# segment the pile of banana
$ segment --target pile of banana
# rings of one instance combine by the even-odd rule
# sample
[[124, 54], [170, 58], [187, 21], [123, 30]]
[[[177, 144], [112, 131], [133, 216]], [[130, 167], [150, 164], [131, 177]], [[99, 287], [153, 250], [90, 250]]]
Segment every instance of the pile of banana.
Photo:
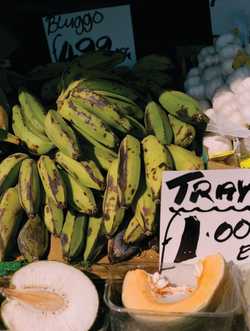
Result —
[[0, 261], [8, 260], [21, 255], [28, 261], [46, 258], [50, 247], [50, 236], [56, 236], [60, 238], [65, 261], [71, 262], [80, 261], [91, 265], [103, 252], [107, 254], [111, 263], [122, 261], [136, 254], [153, 238], [158, 235], [161, 182], [162, 172], [170, 170], [183, 170], [204, 169], [204, 161], [194, 150], [197, 132], [205, 129], [208, 119], [200, 110], [199, 103], [179, 90], [164, 90], [156, 100], [148, 100], [144, 109], [138, 101], [140, 97], [135, 90], [120, 82], [91, 76], [72, 80], [59, 92], [54, 108], [47, 109], [38, 97], [26, 88], [19, 89], [16, 103], [11, 106], [11, 116], [7, 116], [4, 107], [0, 107], [0, 124], [2, 132], [1, 143], [15, 146], [1, 156], [0, 173]]

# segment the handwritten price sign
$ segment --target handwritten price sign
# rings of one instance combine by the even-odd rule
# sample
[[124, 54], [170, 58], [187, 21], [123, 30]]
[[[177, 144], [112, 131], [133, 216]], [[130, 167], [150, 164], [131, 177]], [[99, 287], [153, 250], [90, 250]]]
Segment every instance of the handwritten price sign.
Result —
[[78, 56], [85, 52], [98, 49], [109, 50], [118, 50], [126, 53], [126, 61], [123, 63], [131, 67], [136, 61], [136, 57], [130, 7], [129, 5], [118, 6], [72, 13], [61, 15], [49, 16], [43, 17], [43, 24], [47, 39], [51, 57], [53, 62], [72, 60], [76, 56]]
[[233, 261], [239, 263], [245, 262], [250, 260], [250, 170], [244, 169], [234, 170], [226, 170], [209, 170], [190, 172], [169, 171], [164, 173], [162, 185], [160, 227], [160, 265], [162, 269], [165, 263], [180, 262], [200, 258], [213, 253], [219, 252], [224, 256], [227, 261]]

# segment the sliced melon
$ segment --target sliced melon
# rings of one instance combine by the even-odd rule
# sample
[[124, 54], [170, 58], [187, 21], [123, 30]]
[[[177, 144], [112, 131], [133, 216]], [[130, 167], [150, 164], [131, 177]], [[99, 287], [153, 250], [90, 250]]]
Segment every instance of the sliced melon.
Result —
[[9, 288], [1, 288], [1, 294], [6, 297], [1, 306], [1, 315], [4, 323], [8, 330], [15, 331], [58, 331], [85, 331], [89, 330], [96, 320], [99, 304], [99, 299], [97, 289], [88, 276], [72, 266], [66, 264], [62, 262], [52, 261], [37, 261], [29, 264], [20, 269], [12, 276]]
[[[226, 264], [224, 258], [219, 254], [208, 256], [205, 259], [200, 261], [202, 266], [200, 274], [197, 278], [197, 286], [185, 296], [179, 300], [166, 300], [159, 295], [159, 291], [152, 286], [152, 275], [141, 269], [139, 269], [128, 271], [124, 279], [122, 291], [122, 300], [125, 307], [129, 309], [136, 310], [150, 311], [161, 314], [170, 313], [195, 313], [208, 310], [215, 299], [217, 302], [218, 294], [224, 279], [226, 271]], [[178, 273], [178, 264], [176, 267]], [[165, 293], [165, 298], [168, 298]]]

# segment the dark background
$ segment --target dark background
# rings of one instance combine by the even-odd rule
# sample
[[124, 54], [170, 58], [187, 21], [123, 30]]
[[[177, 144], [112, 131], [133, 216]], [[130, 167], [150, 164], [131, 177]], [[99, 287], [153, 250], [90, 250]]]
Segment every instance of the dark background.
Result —
[[137, 58], [153, 52], [158, 53], [167, 54], [174, 58], [176, 54], [176, 47], [180, 46], [197, 45], [205, 45], [212, 42], [212, 38], [208, 0], [190, 0], [144, 1], [140, 0], [122, 1], [105, 1], [94, 0], [90, 1], [78, 0], [32, 0], [8, 0], [2, 10], [1, 8], [0, 23], [19, 41], [19, 46], [10, 57], [14, 67], [24, 71], [37, 65], [51, 62], [41, 18], [46, 15], [71, 12], [82, 10], [123, 4], [127, 3], [131, 4], [132, 16], [136, 48]]

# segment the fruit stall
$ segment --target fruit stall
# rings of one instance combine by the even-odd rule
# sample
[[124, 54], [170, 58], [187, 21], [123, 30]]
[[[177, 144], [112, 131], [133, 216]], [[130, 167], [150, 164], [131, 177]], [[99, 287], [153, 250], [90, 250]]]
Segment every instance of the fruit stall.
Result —
[[[55, 16], [52, 8], [42, 23], [51, 29], [47, 35], [48, 47], [52, 60], [37, 57], [41, 63], [26, 62], [19, 71], [14, 61], [4, 57], [0, 65], [0, 273], [1, 313], [0, 330], [113, 331], [141, 330], [148, 331], [188, 331], [193, 330], [216, 331], [250, 331], [249, 298], [250, 273], [248, 236], [250, 232], [248, 194], [250, 187], [248, 180], [250, 173], [250, 102], [250, 44], [243, 41], [241, 26], [232, 26], [227, 32], [203, 40], [198, 35], [195, 45], [179, 45], [164, 52], [158, 49], [157, 40], [150, 50], [147, 41], [138, 41], [137, 58], [125, 48], [108, 49], [108, 40], [105, 36], [105, 47], [86, 48], [81, 54], [73, 55], [72, 44], [65, 40], [59, 57], [55, 48], [50, 49], [50, 33], [66, 28], [68, 15]], [[90, 15], [97, 25], [109, 15], [107, 7]], [[72, 17], [70, 23], [79, 29]], [[27, 5], [27, 13], [34, 10]]]

